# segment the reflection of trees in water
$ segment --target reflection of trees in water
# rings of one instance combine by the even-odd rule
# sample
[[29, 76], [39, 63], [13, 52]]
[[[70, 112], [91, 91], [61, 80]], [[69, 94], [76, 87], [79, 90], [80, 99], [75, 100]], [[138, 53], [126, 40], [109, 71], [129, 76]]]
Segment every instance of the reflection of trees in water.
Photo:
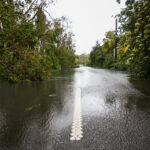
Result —
[[105, 100], [106, 103], [111, 105], [115, 105], [118, 102], [124, 104], [119, 106], [123, 106], [127, 109], [131, 110], [135, 108], [143, 109], [150, 108], [150, 97], [148, 96], [144, 96], [146, 95], [140, 94], [139, 95], [132, 93], [134, 94], [129, 93], [131, 94], [126, 93], [124, 94], [117, 94], [119, 95], [110, 93], [106, 95]]
[[[17, 145], [22, 138], [27, 126], [36, 118], [37, 114], [38, 114], [40, 118], [48, 110], [50, 103], [53, 103], [53, 100], [49, 100], [48, 102], [46, 97], [48, 93], [48, 90], [53, 91], [51, 90], [53, 85], [54, 88], [54, 83], [47, 84], [38, 82], [34, 82], [34, 83], [27, 85], [28, 84], [17, 85], [19, 86], [9, 84], [5, 87], [2, 89], [0, 97], [1, 97], [0, 108], [2, 111], [3, 109], [3, 114], [7, 114], [5, 116], [5, 121], [4, 125], [2, 129], [2, 133], [0, 137], [2, 142], [4, 142], [11, 145], [17, 146]], [[27, 106], [28, 107], [33, 107], [33, 108], [30, 112], [26, 111]], [[34, 107], [34, 106], [38, 106], [39, 107]]]
[[141, 96], [143, 95], [139, 96], [128, 95], [126, 99], [127, 100], [125, 104], [125, 107], [131, 109], [133, 108], [131, 107], [135, 107], [141, 109], [146, 109], [150, 107], [150, 97], [144, 96], [145, 95]]
[[[44, 134], [40, 134], [40, 130], [44, 132], [48, 127], [48, 124], [50, 120], [52, 120], [54, 114], [53, 113], [57, 112], [57, 113], [62, 111], [64, 94], [66, 89], [66, 87], [69, 81], [64, 79], [62, 80], [52, 80], [40, 82], [35, 82], [28, 84], [23, 84], [17, 85], [13, 84], [3, 83], [0, 86], [0, 109], [3, 120], [1, 120], [2, 126], [0, 130], [1, 130], [0, 137], [0, 141], [1, 145], [5, 145], [12, 147], [10, 146], [18, 147], [20, 143], [25, 142], [23, 138], [27, 138], [26, 132], [28, 132], [28, 127], [29, 127], [35, 124], [36, 127], [31, 130], [31, 132], [36, 129], [37, 133], [39, 133], [36, 138], [40, 139], [44, 138]], [[51, 94], [56, 94], [56, 96], [54, 97], [47, 96]], [[33, 109], [25, 109], [29, 107]], [[34, 136], [34, 134], [30, 136]]]
[[140, 95], [127, 95], [127, 107], [131, 105], [135, 105], [138, 108], [144, 109], [145, 108], [149, 108], [150, 106], [150, 79], [146, 80], [137, 80], [129, 79], [130, 82], [135, 89], [139, 90], [142, 94]]
[[129, 80], [133, 87], [137, 89], [141, 92], [147, 96], [150, 96], [150, 79], [144, 80], [139, 80], [129, 79]]

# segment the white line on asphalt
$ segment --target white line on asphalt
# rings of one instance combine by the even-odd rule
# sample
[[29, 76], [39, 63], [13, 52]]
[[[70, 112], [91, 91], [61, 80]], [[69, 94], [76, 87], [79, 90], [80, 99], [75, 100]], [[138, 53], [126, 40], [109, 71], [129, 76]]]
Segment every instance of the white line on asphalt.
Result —
[[71, 134], [70, 140], [79, 140], [83, 137], [82, 126], [82, 120], [81, 105], [81, 89], [79, 88], [77, 88], [75, 92], [75, 98], [74, 113], [72, 125]]

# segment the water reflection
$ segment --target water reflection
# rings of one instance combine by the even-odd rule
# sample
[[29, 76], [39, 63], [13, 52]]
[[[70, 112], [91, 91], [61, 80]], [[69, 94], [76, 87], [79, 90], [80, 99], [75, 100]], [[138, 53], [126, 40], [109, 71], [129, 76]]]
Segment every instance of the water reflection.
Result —
[[[70, 71], [66, 71], [61, 74], [57, 74], [49, 79], [48, 81], [38, 82], [34, 82], [30, 84], [21, 84], [17, 85], [4, 82], [0, 83], [0, 149], [7, 150], [16, 150], [47, 149], [52, 145], [50, 137], [61, 135], [62, 130], [69, 127], [72, 123], [72, 119], [74, 106], [74, 99], [75, 89], [80, 86], [81, 90], [81, 94], [83, 115], [83, 121], [86, 121], [86, 118], [91, 119], [90, 117], [102, 117], [104, 122], [106, 118], [117, 120], [121, 119], [120, 122], [124, 122], [124, 120], [131, 123], [131, 119], [136, 122], [138, 117], [142, 118], [142, 122], [146, 122], [147, 113], [150, 107], [150, 89], [148, 81], [135, 81], [129, 80], [126, 74], [122, 72], [118, 72], [101, 69], [97, 69], [86, 67], [82, 67]], [[111, 124], [111, 121], [106, 123]], [[52, 143], [55, 145], [55, 141]]]
[[119, 89], [119, 93], [113, 93], [109, 92], [109, 94], [107, 94], [105, 98], [106, 98], [106, 103], [113, 104], [117, 102], [115, 101], [119, 101], [124, 102], [124, 106], [126, 109], [133, 110], [134, 108], [145, 109], [149, 109], [150, 107], [150, 81], [148, 80], [140, 81], [136, 80], [132, 80], [128, 78], [126, 78], [127, 82], [127, 84], [123, 87], [122, 85], [123, 91], [121, 92], [120, 93], [121, 89]]
[[[71, 83], [72, 79], [72, 74], [68, 74], [67, 78], [63, 75], [60, 77], [53, 78], [48, 81], [38, 82], [34, 82], [30, 84], [23, 84], [17, 85], [13, 84], [5, 83], [4, 82], [0, 84], [0, 138], [0, 146], [3, 150], [7, 149], [22, 149], [20, 150], [27, 149], [27, 147], [32, 147], [33, 143], [38, 142], [39, 148], [42, 147], [42, 143], [46, 141], [47, 137], [51, 135], [53, 130], [59, 129], [61, 124], [61, 128], [66, 127], [65, 123], [69, 122], [67, 119], [71, 117], [68, 117], [64, 122], [64, 120], [69, 113], [68, 112], [71, 108], [71, 104], [67, 101], [71, 100], [70, 96], [71, 90], [69, 87]], [[48, 96], [53, 94], [57, 96]]]

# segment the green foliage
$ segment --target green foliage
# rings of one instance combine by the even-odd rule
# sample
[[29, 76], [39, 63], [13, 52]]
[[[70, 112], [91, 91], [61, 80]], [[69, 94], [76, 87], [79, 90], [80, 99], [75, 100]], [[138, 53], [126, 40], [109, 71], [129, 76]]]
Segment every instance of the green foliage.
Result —
[[126, 3], [126, 7], [125, 9], [121, 11], [120, 15], [118, 15], [119, 17], [120, 22], [122, 25], [121, 27], [123, 31], [124, 41], [122, 42], [122, 46], [119, 42], [119, 52], [123, 51], [124, 48], [127, 47], [127, 51], [124, 51], [124, 56], [121, 56], [121, 58], [125, 56], [127, 61], [127, 66], [128, 70], [132, 73], [133, 76], [140, 78], [145, 78], [150, 77], [150, 62], [149, 64], [150, 58], [150, 50], [149, 52], [150, 46], [150, 14], [149, 10], [150, 6], [150, 1], [148, 0], [143, 1], [141, 0], [136, 1], [132, 0], [132, 1], [127, 0]]
[[89, 64], [89, 55], [85, 54], [80, 54], [82, 55], [78, 55], [76, 59], [76, 63], [79, 64], [85, 65], [85, 66]]
[[108, 68], [116, 68], [120, 70], [128, 70], [131, 74], [133, 76], [136, 78], [149, 78], [150, 76], [150, 10], [149, 12], [150, 5], [150, 1], [148, 0], [126, 0], [126, 8], [122, 9], [122, 10], [119, 15], [117, 15], [119, 21], [121, 25], [120, 27], [121, 31], [118, 40], [117, 48], [118, 52], [117, 61], [118, 62], [114, 63], [113, 51], [115, 44], [115, 36], [113, 32], [108, 32], [106, 33], [106, 37], [103, 41], [103, 45], [101, 46], [97, 45], [95, 46], [90, 54], [90, 61], [92, 66], [96, 66]]
[[106, 54], [105, 59], [103, 65], [104, 68], [113, 68], [114, 66], [114, 58], [112, 54], [110, 53], [111, 54]]
[[11, 53], [5, 50], [5, 53], [0, 57], [1, 63], [0, 68], [1, 72], [0, 76], [4, 79], [13, 82], [19, 82], [23, 80], [41, 80], [45, 78], [50, 73], [49, 70], [51, 69], [51, 65], [49, 60], [48, 62], [48, 56], [39, 54], [37, 51], [29, 52], [31, 51], [23, 51], [19, 53], [19, 58], [21, 59], [12, 59], [13, 57], [13, 53]]
[[2, 1], [0, 3], [0, 79], [7, 80], [13, 82], [18, 82], [26, 80], [42, 80], [49, 76], [52, 70], [56, 69], [59, 70], [67, 67], [73, 67], [75, 63], [74, 45], [72, 41], [72, 33], [66, 32], [64, 24], [68, 21], [64, 17], [60, 19], [56, 19], [53, 21], [48, 20], [44, 11], [44, 6], [45, 8], [47, 4], [45, 0], [45, 2], [37, 3], [37, 0], [26, 0], [24, 1], [8, 0]]
[[93, 49], [90, 54], [90, 65], [93, 66], [108, 68], [112, 68], [114, 67], [114, 63], [113, 50], [115, 46], [115, 37], [113, 32], [110, 31], [106, 33], [106, 37], [103, 40], [103, 44], [101, 47], [100, 45], [97, 41], [95, 48], [94, 46]]

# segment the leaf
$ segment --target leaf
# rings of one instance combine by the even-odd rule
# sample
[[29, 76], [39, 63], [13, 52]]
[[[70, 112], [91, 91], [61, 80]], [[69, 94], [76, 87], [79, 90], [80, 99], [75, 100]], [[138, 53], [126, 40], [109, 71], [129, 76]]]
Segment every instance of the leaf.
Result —
[[33, 109], [32, 105], [31, 107], [28, 107], [24, 110], [28, 111], [31, 111]]
[[47, 95], [50, 97], [54, 97], [58, 95], [55, 94], [54, 94]]

